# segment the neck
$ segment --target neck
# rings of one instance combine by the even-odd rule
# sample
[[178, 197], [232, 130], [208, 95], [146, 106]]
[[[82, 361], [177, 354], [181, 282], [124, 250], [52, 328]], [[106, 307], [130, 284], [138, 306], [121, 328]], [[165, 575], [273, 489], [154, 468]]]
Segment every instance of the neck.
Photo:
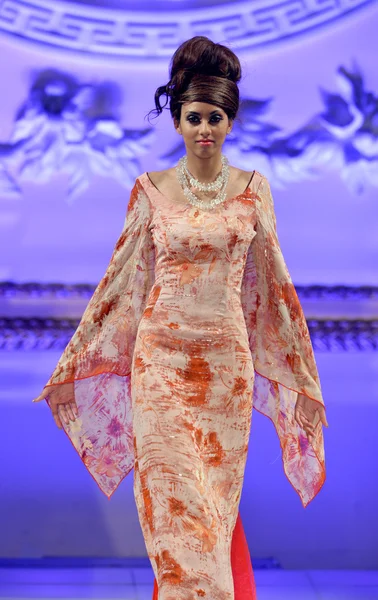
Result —
[[188, 169], [193, 176], [200, 181], [204, 183], [207, 183], [215, 180], [222, 168], [221, 153], [211, 157], [207, 158], [200, 158], [194, 155], [187, 153], [187, 165]]

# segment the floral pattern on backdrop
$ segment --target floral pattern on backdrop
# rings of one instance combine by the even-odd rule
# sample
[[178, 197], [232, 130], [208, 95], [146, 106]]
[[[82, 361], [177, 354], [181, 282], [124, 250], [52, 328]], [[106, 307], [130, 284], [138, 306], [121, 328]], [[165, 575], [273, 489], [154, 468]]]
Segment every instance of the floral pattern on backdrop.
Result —
[[[354, 64], [354, 69], [350, 71], [343, 66], [339, 67], [336, 77], [339, 93], [333, 93], [320, 89], [325, 107], [324, 112], [313, 116], [306, 124], [286, 137], [280, 136], [281, 127], [263, 119], [269, 110], [273, 98], [262, 100], [243, 98], [239, 115], [234, 125], [225, 147], [225, 151], [230, 160], [240, 167], [249, 170], [251, 164], [266, 175], [272, 186], [278, 189], [297, 181], [319, 178], [324, 171], [337, 171], [352, 195], [358, 195], [363, 192], [366, 186], [378, 186], [378, 96], [366, 89], [361, 70]], [[184, 146], [181, 142], [161, 158], [161, 166], [166, 167], [176, 162], [184, 152]]]
[[[79, 83], [70, 75], [48, 70], [39, 74], [18, 114], [9, 140], [0, 145], [0, 196], [21, 196], [23, 181], [46, 182], [57, 172], [67, 172], [69, 179], [67, 201], [71, 202], [87, 188], [95, 174], [113, 178], [127, 188], [131, 188], [141, 171], [140, 158], [150, 150], [155, 140], [153, 127], [128, 130], [121, 127], [119, 114], [120, 94], [117, 84], [88, 85]], [[352, 195], [359, 195], [369, 186], [378, 186], [378, 96], [366, 88], [361, 69], [355, 63], [352, 70], [339, 66], [335, 79], [340, 92], [330, 92], [320, 88], [325, 111], [315, 115], [302, 127], [286, 136], [280, 135], [281, 127], [265, 119], [274, 99], [242, 98], [240, 112], [225, 146], [225, 151], [231, 162], [242, 168], [249, 169], [251, 164], [265, 174], [274, 188], [284, 188], [291, 183], [308, 179], [317, 179], [326, 171], [337, 171]], [[160, 158], [160, 168], [172, 167], [185, 152], [182, 140]]]
[[22, 181], [47, 182], [56, 172], [66, 172], [69, 178], [67, 199], [70, 203], [87, 188], [95, 174], [112, 177], [129, 190], [140, 173], [139, 158], [150, 149], [154, 136], [152, 128], [129, 130], [122, 129], [116, 106], [120, 104], [118, 85], [98, 85], [80, 84], [70, 75], [48, 70], [40, 73], [30, 91], [29, 96], [19, 111], [10, 139], [6, 144], [0, 145], [0, 196], [18, 196], [21, 192]]

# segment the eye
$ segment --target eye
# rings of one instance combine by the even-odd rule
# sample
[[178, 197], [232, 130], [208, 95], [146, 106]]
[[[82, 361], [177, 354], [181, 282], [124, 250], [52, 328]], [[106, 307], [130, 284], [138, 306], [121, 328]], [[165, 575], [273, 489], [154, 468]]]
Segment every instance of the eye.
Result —
[[[223, 120], [222, 119], [224, 118], [219, 115], [215, 115], [211, 117], [210, 122], [211, 123], [220, 123], [218, 122]], [[194, 115], [188, 115], [190, 116], [186, 118], [188, 119], [189, 123], [198, 123], [199, 119]]]

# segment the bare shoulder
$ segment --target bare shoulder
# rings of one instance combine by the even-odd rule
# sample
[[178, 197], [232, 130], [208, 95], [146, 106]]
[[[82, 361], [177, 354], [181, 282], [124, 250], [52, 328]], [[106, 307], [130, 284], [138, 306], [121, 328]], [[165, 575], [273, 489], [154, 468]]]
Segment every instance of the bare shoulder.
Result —
[[152, 183], [158, 188], [172, 181], [175, 172], [175, 168], [170, 168], [158, 171], [149, 171], [148, 176]]
[[[247, 171], [230, 165], [229, 194], [234, 195], [239, 194], [241, 190], [244, 191], [249, 185], [253, 191], [256, 191], [260, 183], [263, 176], [256, 170]], [[152, 184], [162, 193], [168, 195], [174, 193], [178, 194], [181, 192], [181, 188], [177, 178], [175, 166], [174, 167], [157, 171], [150, 171], [147, 174]]]
[[251, 179], [255, 172], [255, 170], [247, 171], [236, 167], [230, 166], [231, 172], [233, 172], [235, 182], [236, 181], [238, 181], [247, 185]]

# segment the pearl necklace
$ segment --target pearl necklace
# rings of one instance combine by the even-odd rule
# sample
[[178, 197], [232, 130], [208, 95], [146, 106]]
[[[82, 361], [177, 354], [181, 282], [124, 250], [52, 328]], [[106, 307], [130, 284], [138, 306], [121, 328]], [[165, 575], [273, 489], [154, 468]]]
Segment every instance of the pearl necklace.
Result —
[[[186, 197], [191, 204], [199, 208], [212, 208], [223, 202], [226, 198], [226, 189], [230, 174], [228, 158], [224, 155], [221, 156], [222, 165], [222, 169], [220, 173], [214, 181], [209, 183], [204, 183], [195, 178], [189, 171], [187, 167], [187, 157], [186, 155], [180, 159], [176, 167], [176, 173], [181, 186]], [[197, 195], [193, 193], [189, 186], [189, 185], [203, 192], [220, 190], [216, 197], [208, 201], [201, 200]]]

